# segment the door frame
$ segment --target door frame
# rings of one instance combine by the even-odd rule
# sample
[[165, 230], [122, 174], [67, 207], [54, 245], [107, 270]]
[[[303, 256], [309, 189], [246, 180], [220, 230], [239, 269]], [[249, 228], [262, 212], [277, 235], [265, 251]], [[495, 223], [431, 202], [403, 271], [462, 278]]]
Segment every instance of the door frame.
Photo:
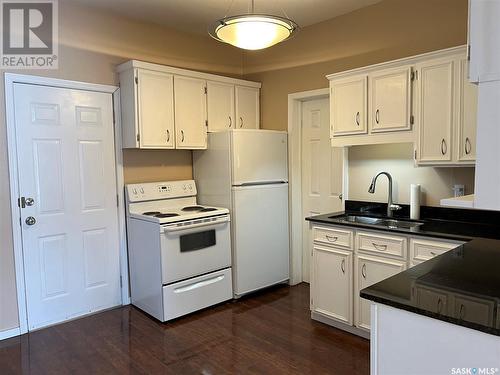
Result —
[[18, 175], [17, 149], [15, 127], [14, 84], [25, 84], [99, 92], [112, 95], [113, 107], [115, 158], [117, 197], [118, 231], [119, 237], [120, 273], [121, 293], [122, 305], [130, 304], [128, 268], [128, 259], [125, 220], [124, 184], [123, 167], [122, 144], [122, 131], [120, 113], [120, 88], [115, 86], [98, 84], [21, 74], [5, 73], [5, 101], [7, 136], [7, 147], [9, 171], [11, 218], [13, 240], [19, 327], [10, 331], [10, 337], [23, 334], [28, 332], [27, 312], [22, 237], [22, 231], [19, 222], [19, 208], [16, 201], [20, 195]]
[[[291, 251], [290, 262], [290, 285], [296, 285], [303, 281], [302, 267], [303, 259], [303, 223], [304, 219], [302, 216], [302, 162], [301, 158], [302, 152], [302, 104], [307, 101], [329, 98], [330, 89], [324, 88], [293, 93], [288, 95], [288, 141], [289, 195], [290, 238], [290, 247]], [[347, 148], [344, 148], [343, 187], [343, 203], [347, 198]]]

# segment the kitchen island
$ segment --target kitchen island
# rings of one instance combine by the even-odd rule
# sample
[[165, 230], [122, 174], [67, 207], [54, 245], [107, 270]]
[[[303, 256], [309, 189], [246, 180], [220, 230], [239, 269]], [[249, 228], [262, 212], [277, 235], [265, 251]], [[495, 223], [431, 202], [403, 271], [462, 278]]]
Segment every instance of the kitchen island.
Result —
[[384, 218], [382, 205], [346, 201], [346, 212], [313, 216], [307, 219], [311, 222], [312, 240], [311, 314], [312, 318], [363, 336], [369, 335], [371, 339], [371, 374], [497, 374], [500, 364], [500, 231], [497, 212], [488, 211], [424, 208], [422, 221], [410, 221], [402, 211], [398, 218]]

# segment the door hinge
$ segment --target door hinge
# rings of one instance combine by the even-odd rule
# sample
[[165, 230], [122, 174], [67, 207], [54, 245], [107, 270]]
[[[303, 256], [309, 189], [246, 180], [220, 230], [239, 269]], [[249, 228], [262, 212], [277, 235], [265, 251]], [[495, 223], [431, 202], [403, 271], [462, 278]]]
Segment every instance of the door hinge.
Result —
[[410, 124], [413, 125], [414, 123], [414, 115], [410, 115]]
[[136, 138], [138, 143], [140, 140], [140, 134], [137, 134]]
[[470, 61], [471, 57], [471, 47], [470, 43], [467, 47], [467, 60]]
[[415, 71], [413, 69], [412, 67], [410, 75], [410, 80], [413, 81], [415, 80]]
[[123, 288], [123, 279], [121, 275], [120, 276], [120, 288]]
[[135, 77], [135, 83], [138, 84], [138, 77]]
[[113, 125], [116, 125], [116, 118], [115, 109], [113, 105], [112, 115], [113, 121]]
[[207, 86], [205, 86], [204, 89], [204, 93], [207, 94], [208, 90], [207, 91]]
[[208, 126], [208, 120], [205, 120], [205, 124], [207, 128]]
[[116, 195], [117, 201], [117, 207], [119, 207], [119, 195], [118, 194]]
[[414, 158], [416, 161], [417, 157], [417, 152], [418, 151], [414, 150]]

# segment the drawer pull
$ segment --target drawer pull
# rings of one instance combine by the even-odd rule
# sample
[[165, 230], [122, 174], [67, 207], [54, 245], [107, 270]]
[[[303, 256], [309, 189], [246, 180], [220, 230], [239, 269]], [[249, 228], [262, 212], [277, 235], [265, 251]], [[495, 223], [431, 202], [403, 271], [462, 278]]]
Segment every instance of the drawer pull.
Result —
[[430, 251], [430, 254], [433, 256], [437, 256], [437, 253]]
[[337, 241], [338, 240], [338, 236], [335, 236], [325, 235], [325, 237], [329, 242], [333, 242], [332, 243]]
[[465, 305], [461, 304], [460, 308], [459, 317], [462, 321], [465, 317]]
[[345, 259], [343, 259], [341, 263], [341, 267], [342, 273], [346, 274], [345, 273]]
[[447, 152], [447, 144], [445, 139], [443, 138], [441, 142], [441, 151], [442, 155], [445, 155]]
[[374, 249], [381, 251], [386, 251], [387, 249], [387, 245], [383, 245], [377, 244], [373, 242], [372, 241], [372, 245], [376, 248]]
[[355, 121], [358, 127], [360, 124], [360, 114], [359, 110], [356, 114], [355, 119]]
[[472, 145], [471, 144], [470, 140], [467, 136], [465, 142], [465, 154], [468, 155], [470, 154]]
[[379, 109], [377, 109], [375, 113], [375, 116], [376, 124], [379, 124]]
[[364, 279], [366, 279], [366, 264], [363, 264], [361, 272]]

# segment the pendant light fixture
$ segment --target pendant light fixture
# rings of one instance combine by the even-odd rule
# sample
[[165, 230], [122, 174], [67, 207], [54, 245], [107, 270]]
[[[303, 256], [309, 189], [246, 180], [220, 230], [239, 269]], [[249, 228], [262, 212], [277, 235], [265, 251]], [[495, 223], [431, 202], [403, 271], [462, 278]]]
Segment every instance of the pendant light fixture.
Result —
[[214, 39], [247, 50], [257, 50], [267, 48], [283, 41], [291, 37], [293, 33], [298, 30], [298, 25], [286, 16], [282, 17], [272, 15], [258, 14], [254, 12], [254, 0], [251, 0], [251, 12], [247, 14], [231, 16], [227, 16], [215, 22], [213, 26], [210, 28], [209, 33]]

